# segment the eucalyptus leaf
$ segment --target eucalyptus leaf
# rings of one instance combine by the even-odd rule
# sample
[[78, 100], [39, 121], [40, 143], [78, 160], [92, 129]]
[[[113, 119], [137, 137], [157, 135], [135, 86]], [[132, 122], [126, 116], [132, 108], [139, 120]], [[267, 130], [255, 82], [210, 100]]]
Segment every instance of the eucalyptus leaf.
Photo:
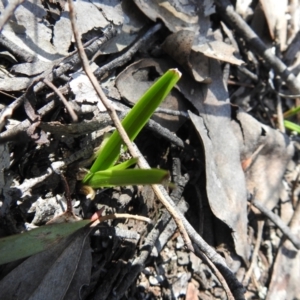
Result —
[[64, 238], [73, 233], [79, 229], [91, 223], [91, 220], [82, 220], [77, 222], [71, 223], [65, 223], [42, 226], [27, 232], [2, 238], [0, 240], [0, 265], [6, 263], [23, 258], [27, 257], [45, 250], [52, 246], [56, 245], [59, 242]]

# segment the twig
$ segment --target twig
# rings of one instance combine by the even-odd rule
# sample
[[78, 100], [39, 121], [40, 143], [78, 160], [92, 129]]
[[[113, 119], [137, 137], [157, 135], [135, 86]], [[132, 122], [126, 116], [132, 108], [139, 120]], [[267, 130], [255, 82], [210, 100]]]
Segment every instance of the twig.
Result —
[[160, 107], [155, 110], [155, 113], [161, 113], [170, 115], [175, 116], [181, 116], [188, 119], [190, 118], [188, 113], [184, 111], [170, 109], [162, 108], [161, 109]]
[[72, 107], [70, 105], [66, 98], [63, 95], [59, 90], [60, 89], [57, 89], [55, 85], [50, 82], [49, 80], [45, 79], [43, 79], [43, 82], [55, 92], [64, 104], [68, 111], [74, 123], [78, 121], [78, 118]]
[[286, 83], [286, 84], [291, 91], [296, 94], [300, 94], [300, 83], [293, 73], [289, 71], [286, 65], [277, 57], [272, 53], [272, 50], [267, 48], [266, 46], [256, 34], [241, 17], [235, 11], [229, 0], [215, 0], [216, 5], [220, 13], [220, 16], [225, 19], [238, 34], [243, 37], [246, 42], [251, 50], [264, 59], [268, 65], [272, 67], [275, 71]]
[[299, 251], [300, 249], [300, 241], [297, 236], [292, 233], [290, 229], [281, 219], [281, 218], [272, 212], [259, 202], [258, 200], [254, 199], [251, 203], [257, 208], [273, 222], [281, 231], [293, 244]]
[[38, 59], [37, 58], [37, 57], [25, 49], [20, 47], [16, 44], [11, 41], [2, 34], [0, 34], [0, 45], [5, 48], [9, 50], [19, 61], [24, 62], [32, 62]]
[[163, 230], [167, 225], [170, 219], [170, 215], [168, 211], [164, 211], [162, 215], [156, 223], [154, 227], [147, 236], [145, 240], [142, 248], [139, 253], [138, 257], [136, 257], [132, 263], [132, 267], [123, 281], [117, 288], [115, 291], [115, 295], [113, 296], [112, 300], [116, 300], [121, 298], [144, 268], [147, 259], [160, 235]]
[[63, 174], [63, 173], [60, 172], [60, 175], [62, 179], [64, 185], [65, 191], [65, 196], [67, 204], [67, 208], [66, 212], [71, 213], [73, 213], [72, 199], [71, 198], [70, 189], [66, 178]]
[[278, 127], [280, 131], [280, 132], [285, 133], [284, 118], [283, 116], [282, 105], [281, 97], [278, 95], [276, 95], [276, 102], [277, 118]]
[[94, 71], [95, 76], [99, 78], [99, 77], [103, 76], [106, 72], [110, 71], [120, 66], [125, 64], [127, 62], [132, 59], [133, 56], [139, 49], [154, 33], [158, 31], [162, 28], [162, 23], [157, 23], [159, 24], [156, 24], [147, 31], [142, 37], [138, 37], [138, 39], [133, 42], [133, 46], [128, 49], [124, 54], [101, 67], [97, 68], [95, 72]]
[[115, 214], [111, 214], [104, 216], [99, 216], [98, 220], [92, 223], [91, 227], [95, 227], [96, 226], [100, 223], [107, 220], [118, 219], [122, 218], [129, 219], [134, 219], [139, 221], [143, 221], [148, 223], [152, 223], [151, 219], [143, 216], [129, 214], [123, 213], [113, 213]]
[[263, 230], [264, 225], [264, 221], [262, 220], [258, 220], [258, 224], [257, 237], [254, 250], [253, 252], [250, 266], [244, 278], [243, 283], [244, 286], [248, 286], [249, 280], [253, 272], [253, 270], [255, 266], [257, 263], [257, 258], [260, 246], [261, 246]]
[[[27, 119], [26, 119], [19, 124], [8, 130], [0, 134], [0, 144], [5, 142], [9, 140], [13, 140], [17, 135], [23, 133], [31, 124], [31, 122]], [[56, 105], [56, 103], [54, 100], [48, 103], [40, 109], [39, 108], [38, 113], [41, 117], [42, 116], [54, 109]]]
[[197, 249], [196, 248], [196, 252], [205, 263], [210, 267], [212, 271], [220, 282], [226, 293], [227, 297], [228, 300], [240, 300], [244, 299], [244, 297], [240, 297], [238, 298], [233, 296], [233, 295], [224, 277], [219, 271], [213, 263], [208, 259], [204, 253], [202, 253]]

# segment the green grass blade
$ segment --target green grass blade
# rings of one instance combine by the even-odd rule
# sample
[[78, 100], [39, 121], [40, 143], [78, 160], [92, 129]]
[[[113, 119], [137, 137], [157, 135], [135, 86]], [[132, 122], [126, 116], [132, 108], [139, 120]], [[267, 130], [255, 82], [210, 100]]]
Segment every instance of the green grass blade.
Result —
[[[124, 119], [122, 123], [130, 139], [133, 140], [138, 134], [154, 112], [175, 85], [182, 75], [177, 69], [170, 69], [151, 86], [130, 111]], [[105, 145], [94, 163], [90, 170], [92, 174], [98, 171], [109, 169], [115, 163], [119, 156], [122, 140], [116, 129]], [[83, 183], [86, 183], [87, 178], [84, 178]]]
[[300, 127], [299, 125], [289, 121], [285, 120], [284, 121], [284, 126], [288, 129], [294, 131], [295, 131], [300, 134]]
[[297, 114], [300, 112], [300, 106], [296, 106], [298, 107], [293, 107], [293, 108], [285, 112], [283, 115], [284, 118], [288, 118]]
[[122, 163], [116, 165], [108, 169], [111, 170], [124, 170], [132, 166], [137, 163], [138, 159], [136, 158], [132, 158]]
[[157, 184], [161, 183], [168, 178], [168, 172], [164, 170], [158, 169], [146, 169], [148, 170], [140, 169], [113, 170], [109, 169], [110, 170], [101, 171], [94, 173], [87, 183], [87, 184], [93, 188], [109, 187], [118, 186], [134, 185]]
[[65, 223], [42, 226], [36, 229], [23, 233], [6, 237], [0, 239], [0, 265], [6, 263], [23, 258], [30, 256], [45, 250], [52, 246], [56, 244], [62, 239], [87, 225], [92, 222], [89, 220], [83, 220], [78, 222], [70, 223]]

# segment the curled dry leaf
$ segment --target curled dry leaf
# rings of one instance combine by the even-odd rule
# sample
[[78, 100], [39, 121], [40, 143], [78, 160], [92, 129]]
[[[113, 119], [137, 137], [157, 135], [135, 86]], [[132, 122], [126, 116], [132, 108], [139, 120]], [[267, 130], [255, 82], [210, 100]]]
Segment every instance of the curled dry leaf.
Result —
[[266, 18], [268, 25], [270, 34], [273, 40], [278, 39], [279, 44], [282, 51], [284, 51], [286, 47], [287, 32], [288, 20], [286, 15], [288, 8], [288, 0], [275, 1], [277, 0], [261, 0], [260, 2]]
[[205, 1], [204, 3], [196, 1], [194, 2], [190, 1], [189, 3], [183, 5], [181, 1], [169, 1], [157, 0], [153, 1], [135, 0], [136, 4], [145, 15], [153, 21], [155, 21], [158, 19], [162, 20], [167, 27], [171, 32], [176, 32], [181, 30], [188, 29], [197, 32], [200, 28], [203, 23], [208, 21], [207, 15], [204, 15], [204, 11], [208, 12], [210, 7], [212, 6], [212, 1]]

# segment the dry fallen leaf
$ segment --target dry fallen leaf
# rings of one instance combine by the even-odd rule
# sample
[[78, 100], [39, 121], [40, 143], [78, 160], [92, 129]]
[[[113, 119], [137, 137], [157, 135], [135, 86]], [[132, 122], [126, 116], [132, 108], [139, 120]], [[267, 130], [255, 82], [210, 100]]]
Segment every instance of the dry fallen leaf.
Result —
[[288, 0], [275, 1], [277, 0], [260, 0], [268, 25], [270, 34], [273, 40], [278, 39], [279, 44], [282, 51], [284, 51], [286, 48], [287, 31], [288, 21], [286, 15], [288, 8]]
[[193, 45], [195, 36], [194, 32], [190, 30], [182, 30], [168, 36], [164, 42], [163, 47], [164, 51], [170, 55], [174, 59], [192, 75], [196, 81], [201, 82], [210, 82], [209, 74], [209, 70], [208, 59], [202, 53], [196, 52], [192, 50]]
[[207, 94], [203, 104], [203, 108], [199, 112], [199, 116], [189, 113], [192, 121], [196, 129], [203, 144], [205, 154], [206, 184], [206, 191], [210, 207], [215, 216], [229, 226], [233, 232], [234, 242], [237, 254], [247, 261], [249, 252], [247, 238], [247, 195], [245, 178], [240, 161], [240, 152], [238, 140], [235, 136], [230, 124], [231, 120], [231, 109], [229, 101], [228, 94], [222, 79], [222, 72], [219, 64], [216, 60], [211, 60], [211, 74], [212, 82], [207, 89]]
[[282, 185], [282, 179], [288, 163], [292, 157], [294, 152], [294, 147], [287, 136], [259, 122], [245, 112], [239, 111], [236, 116], [236, 121], [232, 121], [232, 127], [239, 141], [241, 152], [240, 151], [241, 162], [245, 173], [248, 191], [254, 195], [258, 200], [268, 208], [272, 210], [277, 205]]

